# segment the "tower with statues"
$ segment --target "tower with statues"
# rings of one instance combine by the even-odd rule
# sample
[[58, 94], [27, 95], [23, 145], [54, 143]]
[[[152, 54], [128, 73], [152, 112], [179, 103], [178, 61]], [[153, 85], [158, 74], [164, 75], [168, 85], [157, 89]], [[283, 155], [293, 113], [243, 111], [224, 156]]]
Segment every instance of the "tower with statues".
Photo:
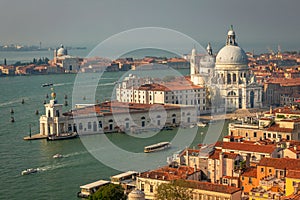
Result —
[[64, 133], [67, 127], [66, 126], [63, 122], [62, 109], [63, 105], [57, 103], [56, 94], [52, 87], [51, 99], [49, 103], [45, 105], [45, 115], [40, 116], [40, 134], [48, 136], [52, 135], [56, 135], [58, 136], [62, 133]]

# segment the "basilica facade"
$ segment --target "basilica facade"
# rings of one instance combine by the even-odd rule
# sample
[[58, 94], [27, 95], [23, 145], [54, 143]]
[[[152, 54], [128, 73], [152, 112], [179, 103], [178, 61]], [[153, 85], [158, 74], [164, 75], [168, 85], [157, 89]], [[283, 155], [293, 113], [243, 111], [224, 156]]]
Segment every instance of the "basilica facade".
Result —
[[208, 90], [208, 97], [211, 104], [211, 110], [214, 111], [222, 110], [229, 111], [233, 111], [238, 109], [259, 108], [262, 106], [262, 86], [257, 83], [254, 75], [251, 74], [248, 67], [248, 59], [244, 50], [237, 44], [235, 31], [234, 31], [232, 26], [227, 35], [226, 44], [218, 53], [214, 58], [210, 44], [208, 46], [206, 55], [199, 56], [194, 48], [192, 52], [190, 60], [191, 81], [196, 85], [204, 85]]

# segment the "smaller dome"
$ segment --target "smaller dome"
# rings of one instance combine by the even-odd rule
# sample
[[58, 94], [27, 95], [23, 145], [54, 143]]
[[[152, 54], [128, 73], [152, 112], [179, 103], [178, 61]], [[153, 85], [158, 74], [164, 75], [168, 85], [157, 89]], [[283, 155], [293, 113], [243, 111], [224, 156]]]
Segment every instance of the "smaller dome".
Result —
[[57, 56], [62, 56], [67, 55], [67, 48], [66, 50], [62, 44], [61, 46], [57, 51]]
[[128, 196], [128, 200], [143, 200], [145, 199], [145, 195], [143, 191], [136, 189], [132, 191], [131, 191]]
[[213, 56], [209, 55], [206, 55], [200, 58], [200, 68], [214, 68], [215, 66], [215, 58]]

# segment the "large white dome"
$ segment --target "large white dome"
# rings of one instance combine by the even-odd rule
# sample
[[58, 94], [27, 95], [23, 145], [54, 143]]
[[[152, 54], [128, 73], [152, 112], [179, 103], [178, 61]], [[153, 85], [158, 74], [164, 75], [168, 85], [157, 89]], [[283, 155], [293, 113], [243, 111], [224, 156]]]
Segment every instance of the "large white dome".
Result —
[[230, 45], [226, 45], [221, 49], [217, 55], [216, 60], [216, 65], [224, 64], [229, 65], [227, 64], [242, 65], [247, 65], [248, 61], [247, 55], [246, 54], [243, 49], [238, 46]]

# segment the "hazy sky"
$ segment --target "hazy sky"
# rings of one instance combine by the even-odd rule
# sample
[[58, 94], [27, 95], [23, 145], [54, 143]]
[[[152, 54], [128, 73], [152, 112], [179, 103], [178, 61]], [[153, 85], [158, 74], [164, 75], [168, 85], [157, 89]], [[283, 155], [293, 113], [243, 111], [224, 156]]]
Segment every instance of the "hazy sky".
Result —
[[27, 44], [38, 44], [40, 40], [44, 45], [57, 45], [61, 43], [68, 45], [95, 45], [113, 35], [132, 28], [153, 26], [173, 29], [188, 35], [204, 46], [210, 41], [214, 44], [224, 43], [229, 26], [233, 24], [237, 35], [238, 43], [247, 50], [258, 47], [264, 49], [268, 46], [275, 48], [280, 43], [282, 50], [289, 49], [300, 50], [300, 0], [294, 0], [204, 0], [145, 0], [89, 0], [0, 0], [0, 44], [16, 43]]

